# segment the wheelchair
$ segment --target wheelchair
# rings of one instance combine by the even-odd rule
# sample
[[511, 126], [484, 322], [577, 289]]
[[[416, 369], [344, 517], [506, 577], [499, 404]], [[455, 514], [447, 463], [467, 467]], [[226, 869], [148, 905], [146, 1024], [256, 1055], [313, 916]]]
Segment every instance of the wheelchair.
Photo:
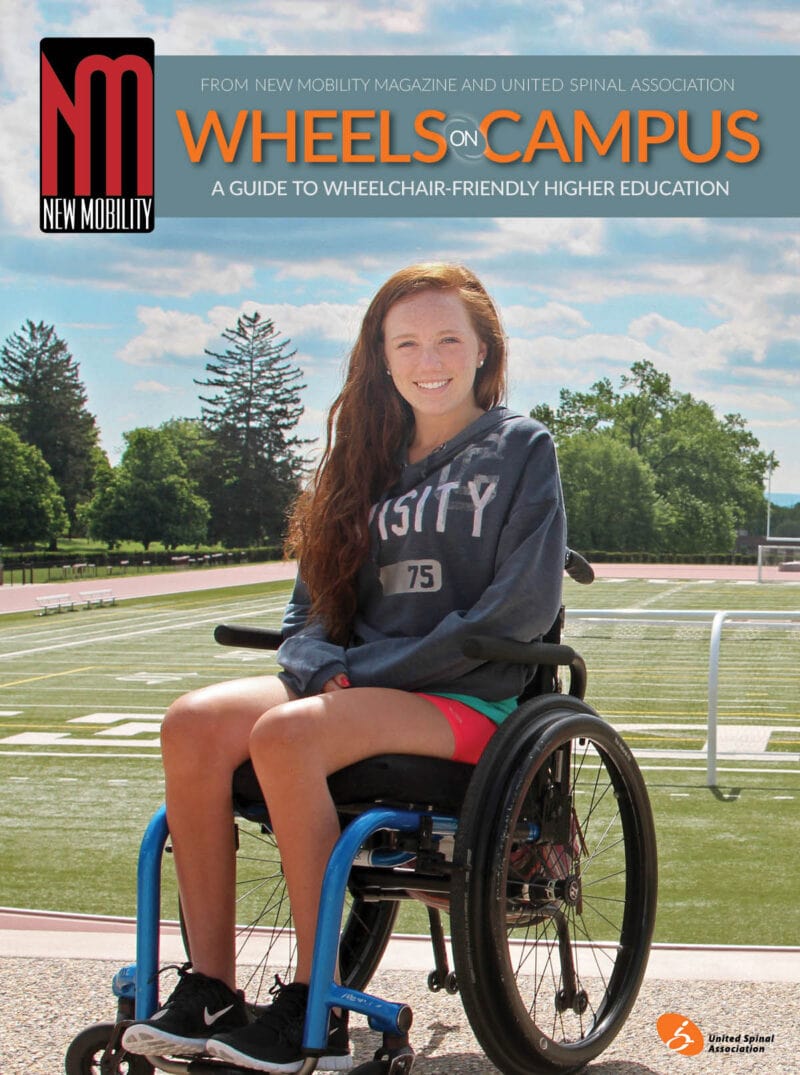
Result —
[[[637, 997], [647, 963], [656, 912], [657, 854], [652, 812], [641, 772], [624, 740], [584, 701], [586, 670], [581, 656], [561, 642], [564, 609], [544, 639], [530, 644], [491, 638], [469, 638], [463, 650], [474, 659], [525, 662], [537, 669], [515, 712], [498, 728], [476, 766], [404, 754], [369, 758], [330, 776], [329, 783], [343, 829], [326, 868], [318, 921], [300, 1075], [310, 1075], [325, 1048], [329, 1009], [339, 1006], [362, 1014], [384, 1038], [373, 1059], [353, 1070], [356, 1075], [408, 1075], [415, 1060], [408, 1036], [413, 1014], [408, 1007], [364, 992], [389, 941], [401, 900], [417, 900], [427, 907], [433, 951], [428, 988], [460, 994], [469, 1024], [487, 1057], [503, 1075], [553, 1075], [578, 1071], [604, 1051], [621, 1029]], [[131, 1018], [148, 1018], [158, 1007], [160, 871], [168, 834], [164, 807], [153, 816], [142, 841], [138, 865], [136, 965], [121, 968], [111, 985], [117, 1000], [117, 1020], [88, 1026], [70, 1043], [65, 1060], [66, 1075], [148, 1075], [154, 1071], [231, 1075], [245, 1070], [208, 1058], [145, 1058], [125, 1053], [119, 1041]], [[244, 988], [255, 1012], [275, 972], [292, 979], [291, 915], [266, 809], [250, 762], [233, 775], [233, 801], [238, 833], [237, 922], [248, 912], [251, 924], [241, 928], [241, 944], [256, 939], [262, 958]], [[221, 644], [277, 649], [280, 633], [256, 628], [219, 625], [214, 635]], [[590, 582], [594, 572], [582, 557], [569, 551], [565, 570], [579, 581]], [[449, 966], [441, 912], [449, 913], [453, 966]], [[559, 672], [568, 669], [566, 690]]]

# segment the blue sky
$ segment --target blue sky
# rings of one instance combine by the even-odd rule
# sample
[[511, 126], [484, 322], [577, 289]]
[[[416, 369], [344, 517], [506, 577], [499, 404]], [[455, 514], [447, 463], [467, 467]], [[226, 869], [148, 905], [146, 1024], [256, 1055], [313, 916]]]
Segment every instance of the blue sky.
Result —
[[109, 455], [117, 461], [125, 430], [199, 412], [196, 378], [204, 377], [205, 349], [223, 350], [220, 334], [242, 311], [262, 310], [292, 342], [306, 378], [304, 436], [319, 436], [326, 408], [340, 384], [345, 356], [368, 298], [385, 277], [406, 262], [437, 257], [466, 262], [480, 274], [500, 305], [512, 348], [510, 405], [525, 412], [540, 400], [556, 404], [561, 386], [584, 389], [604, 375], [616, 382], [635, 360], [646, 358], [671, 374], [675, 388], [711, 401], [718, 413], [741, 412], [765, 449], [774, 450], [781, 464], [772, 481], [773, 491], [800, 492], [800, 219], [661, 219], [207, 220], [158, 218], [154, 233], [141, 236], [46, 236], [38, 232], [38, 40], [44, 36], [153, 36], [159, 55], [455, 54], [796, 55], [800, 50], [800, 11], [795, 3], [662, 0], [657, 11], [623, 0], [601, 6], [582, 0], [447, 3], [440, 0], [285, 0], [253, 3], [55, 2], [23, 3], [15, 0], [0, 13], [3, 83], [0, 104], [5, 147], [0, 169], [0, 340], [29, 319], [54, 324], [76, 358]]

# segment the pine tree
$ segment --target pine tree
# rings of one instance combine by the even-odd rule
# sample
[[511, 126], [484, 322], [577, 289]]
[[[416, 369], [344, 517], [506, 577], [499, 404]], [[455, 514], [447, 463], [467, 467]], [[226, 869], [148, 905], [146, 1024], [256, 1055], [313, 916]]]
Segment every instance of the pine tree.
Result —
[[214, 439], [214, 465], [204, 492], [212, 507], [211, 537], [233, 547], [280, 541], [283, 533], [287, 508], [296, 494], [304, 466], [301, 451], [304, 444], [293, 432], [304, 410], [299, 394], [305, 386], [301, 372], [291, 361], [295, 353], [288, 339], [281, 339], [274, 323], [257, 312], [239, 317], [235, 329], [226, 329], [222, 336], [231, 346], [222, 354], [206, 350], [212, 360], [206, 364], [207, 380], [194, 382], [201, 387], [217, 390], [213, 394], [201, 395], [203, 422]]
[[9, 336], [0, 351], [0, 421], [7, 425], [26, 443], [37, 446], [50, 468], [65, 501], [71, 529], [74, 523], [77, 504], [90, 496], [97, 460], [99, 435], [94, 416], [86, 409], [87, 397], [79, 376], [79, 368], [64, 342], [56, 334], [54, 327], [28, 320], [20, 331]]

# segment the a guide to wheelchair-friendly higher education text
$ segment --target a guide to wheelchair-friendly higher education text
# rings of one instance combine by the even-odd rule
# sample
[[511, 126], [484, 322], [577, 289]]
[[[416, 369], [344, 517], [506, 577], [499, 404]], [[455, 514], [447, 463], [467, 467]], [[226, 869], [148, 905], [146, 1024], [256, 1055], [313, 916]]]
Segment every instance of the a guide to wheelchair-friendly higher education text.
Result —
[[[430, 259], [463, 263], [477, 273], [497, 303], [509, 344], [508, 407], [521, 414], [571, 401], [575, 415], [602, 391], [625, 395], [643, 369], [674, 399], [702, 401], [771, 454], [770, 493], [800, 502], [800, 18], [789, 0], [649, 6], [542, 3], [453, 4], [444, 0], [299, 0], [279, 3], [142, 0], [126, 9], [95, 0], [33, 0], [9, 7], [0, 18], [5, 146], [0, 192], [5, 287], [0, 290], [0, 345], [38, 325], [52, 329], [74, 358], [105, 462], [118, 469], [139, 432], [196, 424], [206, 406], [208, 363], [224, 352], [240, 318], [270, 318], [298, 370], [302, 411], [293, 430], [315, 463], [324, 442], [326, 417], [370, 296], [397, 268]], [[610, 623], [589, 659], [589, 703], [612, 682], [639, 681], [642, 714], [597, 705], [611, 723], [659, 722], [639, 760], [653, 805], [659, 856], [659, 909], [649, 970], [624, 1030], [590, 1066], [607, 1075], [800, 1074], [800, 1038], [792, 989], [800, 982], [800, 915], [791, 878], [800, 813], [796, 668], [773, 673], [785, 693], [786, 759], [720, 761], [720, 788], [704, 786], [705, 685], [675, 687], [671, 628]], [[196, 611], [181, 603], [165, 634], [162, 606], [137, 612], [118, 596], [30, 621], [0, 640], [0, 786], [7, 787], [9, 869], [0, 868], [0, 904], [133, 917], [138, 840], [163, 791], [157, 729], [169, 702], [193, 686], [262, 671], [263, 655], [218, 646], [202, 666], [191, 646], [218, 622], [218, 603]], [[116, 1003], [101, 953], [84, 973], [72, 957], [54, 971], [17, 959], [6, 976], [29, 995], [56, 996], [57, 1028], [39, 1039], [10, 987], [0, 1005], [0, 1073], [46, 1075], [61, 1069], [67, 1042], [85, 1026], [113, 1016]], [[420, 1075], [490, 1075], [495, 1070], [474, 1042], [460, 1000], [442, 991], [416, 1004], [412, 1036]], [[568, 605], [711, 608], [707, 580], [635, 581], [603, 579], [590, 598], [570, 590]], [[31, 871], [25, 835], [33, 826], [19, 794], [57, 818], [60, 835]], [[663, 633], [662, 665], [629, 666], [624, 651], [631, 637]], [[246, 622], [279, 622], [286, 594], [269, 591], [265, 604], [234, 605]], [[104, 852], [90, 893], [85, 880], [93, 827], [119, 834]], [[758, 832], [776, 847], [775, 876], [753, 875], [750, 855]], [[750, 723], [771, 683], [767, 682], [730, 707], [737, 727]], [[0, 614], [10, 596], [10, 544], [0, 530]], [[701, 827], [713, 828], [716, 860], [699, 861], [692, 843]], [[380, 1041], [360, 1021], [352, 1038], [361, 1062]], [[723, 599], [747, 609], [754, 591], [748, 581]], [[691, 751], [661, 749], [679, 726]], [[112, 578], [85, 583], [86, 591], [115, 592]], [[69, 508], [80, 532], [90, 501]], [[0, 433], [9, 389], [0, 378]], [[581, 649], [581, 626], [564, 640]], [[707, 645], [707, 625], [697, 629], [698, 649]]]

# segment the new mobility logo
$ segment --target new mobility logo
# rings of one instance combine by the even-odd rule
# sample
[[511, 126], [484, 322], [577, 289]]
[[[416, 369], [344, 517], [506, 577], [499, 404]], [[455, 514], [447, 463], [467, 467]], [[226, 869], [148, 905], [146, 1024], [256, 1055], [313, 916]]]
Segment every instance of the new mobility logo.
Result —
[[154, 41], [148, 38], [44, 38], [40, 44], [40, 227], [43, 232], [82, 233], [150, 232], [154, 225]]

